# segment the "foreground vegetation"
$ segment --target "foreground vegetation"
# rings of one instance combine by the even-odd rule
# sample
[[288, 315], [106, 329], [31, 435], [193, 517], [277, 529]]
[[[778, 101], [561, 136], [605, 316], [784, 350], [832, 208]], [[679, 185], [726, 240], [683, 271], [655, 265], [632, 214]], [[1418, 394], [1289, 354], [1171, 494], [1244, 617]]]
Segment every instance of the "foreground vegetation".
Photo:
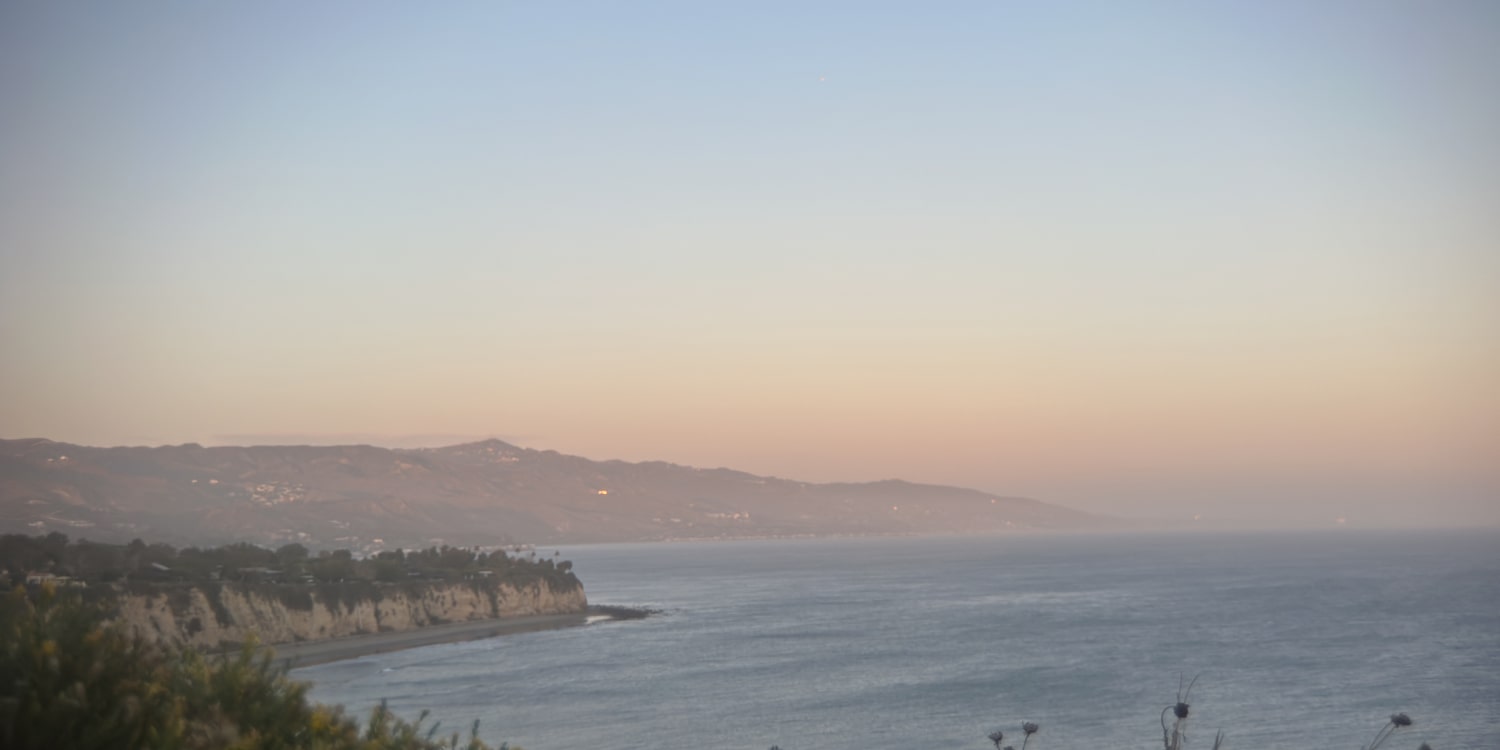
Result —
[[0, 747], [22, 749], [156, 748], [162, 750], [207, 750], [212, 747], [245, 750], [392, 750], [489, 750], [477, 735], [477, 721], [464, 741], [457, 733], [439, 737], [437, 727], [398, 719], [381, 705], [362, 726], [337, 708], [308, 702], [307, 685], [290, 680], [268, 653], [258, 656], [252, 642], [235, 655], [210, 658], [192, 649], [179, 649], [147, 641], [104, 619], [104, 613], [75, 594], [46, 584], [29, 593], [19, 586], [0, 601]]
[[[1162, 739], [1164, 750], [1186, 750], [1187, 744], [1186, 727], [1192, 709], [1188, 701], [1197, 676], [1184, 688], [1180, 679], [1176, 702], [1166, 706], [1161, 713]], [[1414, 722], [1406, 713], [1393, 714], [1376, 734], [1373, 742], [1362, 747], [1362, 750], [1378, 750], [1399, 731], [1411, 727]], [[1021, 750], [1026, 750], [1033, 737], [1041, 730], [1037, 723], [1028, 721], [1021, 724], [1022, 743]], [[1017, 750], [1013, 745], [1002, 745], [1008, 735], [1001, 729], [990, 733], [988, 738], [996, 750]], [[1210, 750], [1222, 750], [1225, 746], [1225, 734], [1221, 731], [1216, 733]], [[1424, 742], [1416, 750], [1433, 750], [1428, 743]], [[770, 750], [781, 750], [776, 745]]]

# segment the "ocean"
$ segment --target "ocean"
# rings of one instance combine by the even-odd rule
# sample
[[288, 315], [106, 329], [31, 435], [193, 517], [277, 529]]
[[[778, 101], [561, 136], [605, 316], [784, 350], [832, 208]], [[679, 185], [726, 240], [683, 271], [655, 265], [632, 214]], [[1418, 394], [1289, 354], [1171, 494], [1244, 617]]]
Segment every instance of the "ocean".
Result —
[[312, 699], [343, 704], [360, 718], [383, 699], [404, 718], [428, 708], [446, 731], [466, 731], [476, 718], [484, 740], [538, 750], [594, 748], [900, 749], [992, 747], [985, 735], [998, 729], [1019, 741], [1021, 721], [1041, 725], [1029, 748], [1160, 748], [1162, 708], [1176, 702], [1180, 680], [1198, 679], [1190, 694], [1189, 748], [1210, 748], [1216, 729], [1227, 734], [1226, 748], [1362, 748], [1391, 714], [1405, 711], [1415, 722], [1382, 747], [1414, 750], [1425, 740], [1436, 750], [1500, 749], [1500, 532], [1379, 532], [1343, 530], [1333, 533], [1069, 535], [783, 540], [564, 547], [593, 602], [663, 609], [661, 616], [414, 649], [295, 670], [293, 678], [313, 682]]

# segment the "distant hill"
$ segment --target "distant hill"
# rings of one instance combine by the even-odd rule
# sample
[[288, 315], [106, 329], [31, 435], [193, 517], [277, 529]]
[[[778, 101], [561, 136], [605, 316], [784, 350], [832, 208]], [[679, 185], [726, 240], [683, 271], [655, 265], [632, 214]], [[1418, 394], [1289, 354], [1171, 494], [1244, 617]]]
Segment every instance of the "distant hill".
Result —
[[1030, 499], [998, 496], [968, 489], [896, 481], [818, 484], [758, 476], [727, 469], [701, 469], [659, 462], [594, 461], [579, 457], [522, 448], [497, 440], [428, 449], [398, 450], [367, 446], [291, 446], [205, 447], [198, 445], [96, 448], [36, 439], [0, 440], [0, 532], [48, 533], [55, 531], [99, 541], [124, 541], [135, 537], [194, 545], [236, 540], [364, 548], [434, 544], [563, 543], [805, 535], [878, 534], [1096, 528], [1108, 525], [1106, 519]]

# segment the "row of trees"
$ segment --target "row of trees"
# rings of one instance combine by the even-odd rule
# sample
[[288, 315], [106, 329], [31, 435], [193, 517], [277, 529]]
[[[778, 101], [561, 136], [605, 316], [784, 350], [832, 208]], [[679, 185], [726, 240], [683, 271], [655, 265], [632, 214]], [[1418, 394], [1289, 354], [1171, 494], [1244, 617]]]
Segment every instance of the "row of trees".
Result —
[[294, 543], [273, 549], [242, 543], [210, 548], [188, 547], [180, 550], [166, 544], [148, 544], [138, 539], [123, 545], [87, 541], [70, 542], [67, 536], [57, 532], [44, 536], [0, 535], [0, 570], [15, 584], [39, 572], [68, 577], [91, 584], [121, 581], [245, 581], [287, 583], [355, 581], [398, 582], [412, 579], [451, 580], [497, 575], [509, 578], [546, 577], [551, 583], [576, 584], [569, 562], [511, 557], [499, 550], [492, 551], [446, 546], [408, 552], [400, 550], [382, 552], [372, 558], [356, 559], [349, 550], [322, 551], [315, 555], [303, 545]]

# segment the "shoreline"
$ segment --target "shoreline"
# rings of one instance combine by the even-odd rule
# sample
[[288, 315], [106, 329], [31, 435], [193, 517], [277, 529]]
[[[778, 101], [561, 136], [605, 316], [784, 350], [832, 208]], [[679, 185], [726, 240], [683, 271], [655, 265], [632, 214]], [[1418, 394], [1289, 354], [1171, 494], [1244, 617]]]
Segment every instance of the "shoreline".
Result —
[[495, 636], [581, 626], [588, 623], [592, 612], [566, 614], [522, 616], [431, 625], [409, 630], [363, 634], [333, 639], [272, 644], [259, 647], [260, 652], [272, 654], [274, 663], [294, 669], [423, 646], [482, 639]]

